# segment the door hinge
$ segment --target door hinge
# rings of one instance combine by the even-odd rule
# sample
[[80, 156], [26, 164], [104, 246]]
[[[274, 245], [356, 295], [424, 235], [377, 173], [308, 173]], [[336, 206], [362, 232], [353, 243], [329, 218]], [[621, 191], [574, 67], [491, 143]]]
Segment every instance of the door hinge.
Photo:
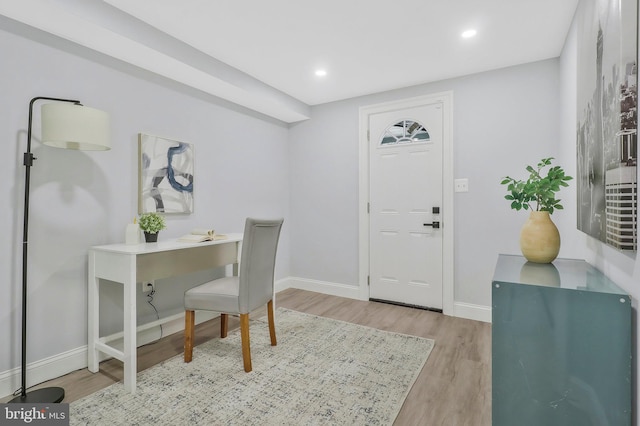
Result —
[[370, 141], [370, 132], [371, 131], [367, 130], [367, 141]]
[[370, 204], [368, 201], [367, 206], [367, 212], [369, 215], [370, 211]]
[[370, 276], [367, 276], [367, 285], [370, 286]]

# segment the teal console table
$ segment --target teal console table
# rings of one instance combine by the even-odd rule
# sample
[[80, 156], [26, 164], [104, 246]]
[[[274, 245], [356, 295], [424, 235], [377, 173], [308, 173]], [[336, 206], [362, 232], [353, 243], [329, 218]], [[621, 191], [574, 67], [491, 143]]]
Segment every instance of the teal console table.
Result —
[[597, 270], [582, 260], [557, 259], [551, 264], [537, 264], [528, 262], [521, 256], [499, 255], [492, 284], [492, 426], [630, 426], [632, 401], [632, 319], [631, 300], [628, 294]]

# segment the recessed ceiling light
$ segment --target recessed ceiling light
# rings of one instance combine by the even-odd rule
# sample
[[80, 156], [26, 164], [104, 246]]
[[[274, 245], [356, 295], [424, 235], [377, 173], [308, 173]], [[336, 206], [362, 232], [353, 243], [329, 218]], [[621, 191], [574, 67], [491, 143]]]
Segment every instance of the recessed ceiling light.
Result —
[[470, 29], [465, 31], [460, 35], [464, 38], [471, 38], [475, 36], [476, 36], [477, 32], [475, 29]]
[[323, 69], [319, 69], [315, 71], [315, 75], [319, 77], [323, 77], [327, 75], [327, 71]]

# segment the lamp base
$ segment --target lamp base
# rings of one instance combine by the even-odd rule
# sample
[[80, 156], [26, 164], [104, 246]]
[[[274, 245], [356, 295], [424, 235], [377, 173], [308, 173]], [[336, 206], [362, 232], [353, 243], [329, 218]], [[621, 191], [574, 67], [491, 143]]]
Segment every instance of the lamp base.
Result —
[[9, 403], [60, 403], [64, 399], [65, 393], [64, 389], [59, 387], [50, 387], [48, 388], [44, 388], [31, 391], [26, 393], [26, 395], [20, 395], [9, 401]]

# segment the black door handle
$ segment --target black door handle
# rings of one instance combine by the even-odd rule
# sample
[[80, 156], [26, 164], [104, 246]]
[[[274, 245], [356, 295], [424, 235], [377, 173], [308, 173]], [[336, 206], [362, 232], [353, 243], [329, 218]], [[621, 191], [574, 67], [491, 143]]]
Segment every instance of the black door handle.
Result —
[[440, 223], [439, 221], [435, 221], [431, 223], [424, 223], [423, 226], [427, 226], [432, 227], [435, 229], [441, 228], [440, 227]]

